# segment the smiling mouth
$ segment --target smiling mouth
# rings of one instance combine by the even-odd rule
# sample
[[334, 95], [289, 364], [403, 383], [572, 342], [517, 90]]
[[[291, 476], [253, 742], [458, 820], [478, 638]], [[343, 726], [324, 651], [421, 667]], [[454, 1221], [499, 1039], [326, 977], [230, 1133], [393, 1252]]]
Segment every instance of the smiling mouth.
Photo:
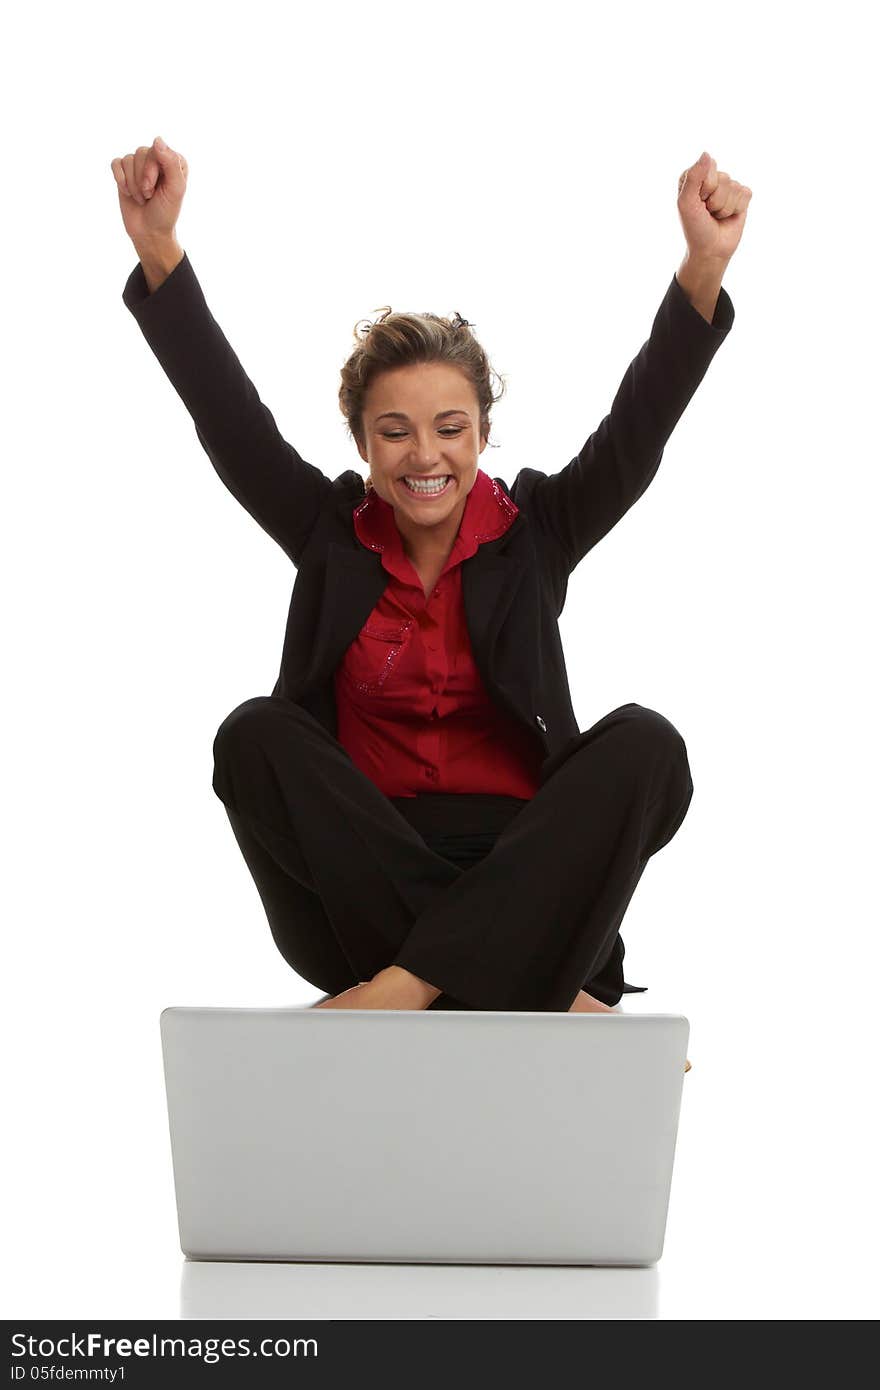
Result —
[[443, 478], [419, 480], [412, 484], [405, 476], [399, 480], [401, 484], [411, 496], [423, 498], [434, 498], [445, 494], [454, 481], [451, 475], [447, 475]]

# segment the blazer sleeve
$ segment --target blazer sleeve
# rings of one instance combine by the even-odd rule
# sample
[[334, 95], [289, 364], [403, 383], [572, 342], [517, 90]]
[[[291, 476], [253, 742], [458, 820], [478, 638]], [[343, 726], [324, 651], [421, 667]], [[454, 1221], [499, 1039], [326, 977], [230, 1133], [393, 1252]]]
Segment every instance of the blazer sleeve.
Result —
[[674, 274], [653, 321], [650, 336], [628, 367], [612, 403], [611, 409], [574, 459], [556, 474], [539, 476], [532, 493], [532, 505], [542, 525], [559, 546], [568, 575], [591, 548], [616, 524], [647, 488], [658, 469], [667, 440], [705, 374], [712, 359], [734, 322], [734, 307], [726, 289], [721, 288], [711, 324], [694, 308]]
[[224, 485], [297, 566], [320, 510], [332, 490], [332, 482], [320, 469], [305, 461], [283, 437], [208, 306], [187, 253], [156, 290], [150, 293], [140, 261], [129, 275], [121, 296], [157, 359], [190, 414], [198, 438]]

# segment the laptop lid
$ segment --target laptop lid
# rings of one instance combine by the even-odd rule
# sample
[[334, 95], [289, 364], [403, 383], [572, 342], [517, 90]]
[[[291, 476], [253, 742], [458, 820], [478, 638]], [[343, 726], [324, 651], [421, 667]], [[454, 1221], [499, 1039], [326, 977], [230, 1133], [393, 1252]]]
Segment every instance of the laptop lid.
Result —
[[181, 1249], [190, 1259], [636, 1265], [653, 1264], [662, 1254], [689, 1032], [688, 1019], [678, 1015], [577, 1014], [534, 1012], [175, 1007], [163, 1010], [160, 1023]]

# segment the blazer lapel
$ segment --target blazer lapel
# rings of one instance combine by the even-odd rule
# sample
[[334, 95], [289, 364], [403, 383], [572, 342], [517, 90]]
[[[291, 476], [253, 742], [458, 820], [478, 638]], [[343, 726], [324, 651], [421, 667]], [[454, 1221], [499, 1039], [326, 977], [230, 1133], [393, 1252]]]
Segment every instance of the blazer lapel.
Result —
[[309, 688], [323, 684], [331, 677], [348, 646], [358, 635], [386, 586], [389, 576], [383, 567], [378, 553], [361, 548], [356, 550], [332, 541], [328, 547], [323, 598], [316, 628], [315, 641], [308, 667], [301, 681], [301, 688]]
[[492, 552], [490, 543], [481, 546], [477, 553], [463, 564], [462, 588], [466, 617], [474, 658], [488, 692], [501, 701], [535, 733], [546, 749], [546, 739], [534, 721], [536, 662], [539, 636], [535, 617], [527, 598], [528, 586], [524, 584], [527, 561], [521, 550], [514, 549], [512, 553]]
[[[298, 685], [300, 690], [310, 689], [328, 682], [351, 642], [357, 637], [390, 579], [378, 553], [333, 542], [328, 547], [323, 597], [309, 664]], [[499, 633], [507, 617], [522, 579], [523, 568], [517, 554], [504, 554], [500, 548], [518, 528], [516, 524], [497, 541], [485, 543], [462, 564], [462, 591], [467, 625], [475, 661], [488, 689], [495, 692], [499, 689], [517, 704], [525, 703], [527, 716], [529, 693], [526, 670], [497, 670], [493, 658]], [[516, 652], [533, 651], [535, 635], [523, 632], [512, 646]]]
[[462, 565], [462, 592], [467, 626], [474, 655], [481, 670], [487, 669], [494, 638], [509, 607], [519, 577], [516, 567], [508, 556], [490, 552], [488, 546], [484, 545]]

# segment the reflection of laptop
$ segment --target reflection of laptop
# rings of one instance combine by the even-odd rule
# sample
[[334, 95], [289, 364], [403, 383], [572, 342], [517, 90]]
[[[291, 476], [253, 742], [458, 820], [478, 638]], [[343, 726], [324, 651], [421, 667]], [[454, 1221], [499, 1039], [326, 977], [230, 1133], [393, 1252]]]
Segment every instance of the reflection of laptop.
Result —
[[663, 1246], [689, 1030], [688, 1019], [677, 1015], [572, 1014], [548, 1012], [177, 1007], [163, 1010], [160, 1021], [181, 1249], [191, 1259], [213, 1260], [648, 1265], [659, 1260]]

